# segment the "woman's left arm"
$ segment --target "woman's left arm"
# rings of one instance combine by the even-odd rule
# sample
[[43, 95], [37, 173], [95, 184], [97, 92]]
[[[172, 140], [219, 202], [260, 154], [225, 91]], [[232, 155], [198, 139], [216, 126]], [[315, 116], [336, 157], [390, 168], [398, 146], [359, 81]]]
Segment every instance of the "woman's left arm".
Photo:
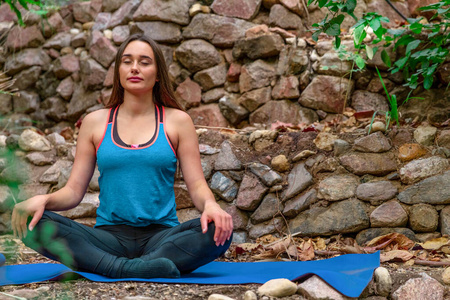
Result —
[[197, 134], [192, 120], [188, 114], [180, 110], [172, 109], [170, 112], [170, 121], [171, 141], [175, 134], [177, 156], [183, 173], [183, 177], [194, 205], [202, 212], [201, 223], [203, 233], [206, 233], [209, 221], [215, 223], [215, 228], [214, 240], [217, 246], [222, 245], [232, 236], [233, 225], [231, 216], [222, 209], [218, 204], [204, 177], [203, 171], [201, 165], [198, 140]]

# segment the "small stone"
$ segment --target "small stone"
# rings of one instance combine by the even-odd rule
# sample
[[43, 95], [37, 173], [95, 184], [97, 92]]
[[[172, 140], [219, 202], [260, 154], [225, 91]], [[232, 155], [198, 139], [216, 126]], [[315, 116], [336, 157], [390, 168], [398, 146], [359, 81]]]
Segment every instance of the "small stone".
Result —
[[249, 165], [249, 169], [250, 171], [261, 179], [265, 185], [269, 186], [269, 187], [281, 182], [283, 178], [269, 167], [263, 164], [259, 163], [253, 163]]
[[325, 299], [342, 300], [349, 299], [344, 296], [329, 285], [319, 277], [315, 275], [312, 276], [305, 281], [298, 285], [298, 292], [308, 299]]
[[224, 141], [222, 144], [220, 153], [217, 158], [215, 164], [215, 169], [218, 170], [240, 170], [242, 166], [241, 162], [239, 161], [233, 152], [232, 148], [231, 147], [231, 143], [228, 141]]
[[391, 182], [387, 181], [377, 181], [375, 182], [370, 182], [364, 183], [358, 186], [356, 190], [356, 194], [357, 198], [366, 201], [370, 201], [372, 205], [378, 205], [382, 203], [395, 197], [398, 192], [398, 190]]
[[31, 299], [36, 298], [36, 299], [40, 297], [40, 293], [38, 291], [31, 289], [18, 289], [8, 293], [13, 296], [15, 297], [13, 298], [20, 299]]
[[303, 191], [308, 187], [314, 183], [313, 178], [311, 174], [306, 170], [304, 163], [298, 163], [292, 170], [289, 174], [287, 179], [288, 183], [288, 187], [284, 195], [284, 199], [288, 199]]
[[219, 294], [211, 294], [208, 298], [208, 300], [236, 300], [233, 298], [231, 298], [227, 296]]
[[353, 148], [354, 150], [362, 152], [369, 152], [376, 153], [385, 152], [391, 149], [392, 146], [390, 140], [380, 132], [376, 132], [366, 136], [362, 137], [355, 140]]
[[419, 274], [423, 277], [410, 279], [400, 287], [391, 295], [393, 300], [400, 300], [423, 299], [443, 299], [445, 290], [444, 286], [436, 280], [425, 273], [421, 273]]
[[355, 194], [359, 181], [357, 177], [346, 175], [335, 175], [327, 178], [323, 180], [319, 183], [318, 192], [318, 199], [324, 199], [330, 201], [334, 201], [346, 199], [353, 197]]
[[26, 157], [29, 161], [35, 165], [39, 166], [46, 165], [54, 163], [55, 159], [55, 157], [54, 153], [44, 152], [34, 152], [27, 154]]
[[260, 151], [264, 149], [273, 144], [278, 135], [278, 132], [274, 131], [266, 130], [256, 130], [250, 134], [249, 141], [250, 144], [252, 144], [256, 151]]
[[316, 154], [317, 152], [309, 150], [303, 150], [292, 159], [293, 162], [297, 162], [298, 161], [309, 157]]
[[289, 162], [285, 155], [278, 155], [272, 159], [271, 164], [272, 169], [279, 172], [284, 172], [288, 170], [289, 170], [290, 166]]
[[370, 128], [370, 125], [367, 125], [365, 129], [366, 133], [367, 131], [368, 133], [370, 129], [370, 131], [370, 133], [377, 132], [377, 131], [384, 132], [386, 131], [386, 127], [384, 123], [380, 121], [377, 121], [373, 123], [371, 129]]
[[291, 281], [287, 279], [272, 279], [267, 282], [260, 287], [258, 289], [258, 293], [263, 296], [263, 295], [273, 297], [286, 297], [295, 294], [297, 291], [297, 285]]
[[408, 220], [408, 215], [400, 204], [396, 201], [390, 201], [379, 206], [371, 213], [370, 217], [371, 227], [404, 227]]
[[44, 137], [34, 131], [30, 129], [25, 129], [27, 130], [23, 131], [19, 138], [18, 143], [21, 149], [27, 151], [48, 151], [51, 149], [51, 145], [49, 141]]
[[448, 267], [443, 271], [442, 278], [443, 282], [448, 285], [450, 285], [450, 267]]
[[249, 290], [244, 293], [244, 300], [258, 300], [257, 295], [252, 291]]
[[439, 217], [438, 213], [434, 207], [434, 206], [427, 204], [422, 203], [418, 204], [412, 206], [409, 211], [409, 227], [415, 232], [433, 232], [437, 229], [439, 221]]
[[212, 177], [210, 185], [212, 191], [218, 195], [219, 197], [228, 202], [230, 202], [234, 200], [238, 191], [238, 187], [235, 181], [227, 177], [222, 173], [220, 172], [216, 172]]
[[411, 184], [421, 180], [438, 174], [447, 169], [449, 165], [449, 163], [447, 159], [437, 156], [426, 158], [412, 161], [400, 169], [399, 173], [402, 181], [407, 184]]
[[316, 147], [322, 150], [329, 151], [333, 150], [334, 143], [338, 138], [338, 137], [332, 134], [324, 132], [320, 132], [314, 140], [314, 145], [315, 143]]
[[48, 135], [47, 134], [47, 139], [49, 140], [52, 145], [61, 145], [66, 143], [66, 142], [63, 136], [62, 136], [56, 132], [55, 132]]
[[426, 146], [430, 146], [434, 144], [434, 140], [436, 136], [437, 130], [437, 128], [432, 126], [419, 126], [414, 132], [414, 138], [418, 143]]
[[347, 141], [339, 139], [336, 139], [334, 142], [334, 147], [333, 145], [334, 151], [334, 156], [339, 156], [351, 149], [351, 145]]
[[399, 147], [399, 154], [398, 156], [400, 160], [405, 162], [408, 161], [421, 157], [427, 154], [427, 150], [422, 146], [419, 144], [405, 144]]
[[374, 272], [374, 277], [376, 293], [377, 295], [385, 297], [389, 296], [392, 286], [392, 279], [389, 272], [386, 268], [382, 267], [378, 267]]

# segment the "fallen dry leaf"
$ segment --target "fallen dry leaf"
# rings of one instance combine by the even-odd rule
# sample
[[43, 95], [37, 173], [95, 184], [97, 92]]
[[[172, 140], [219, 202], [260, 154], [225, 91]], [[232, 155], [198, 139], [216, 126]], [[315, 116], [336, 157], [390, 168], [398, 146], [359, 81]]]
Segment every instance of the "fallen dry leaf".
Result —
[[303, 241], [303, 243], [297, 248], [299, 248], [298, 253], [298, 259], [302, 261], [307, 261], [312, 260], [315, 256], [314, 252], [314, 248], [313, 244], [311, 240], [306, 240], [308, 241]]
[[[373, 239], [367, 243], [367, 246], [375, 249], [376, 250], [384, 249], [385, 248], [389, 245], [398, 249], [403, 250], [407, 250], [411, 248], [415, 245], [415, 243], [404, 235], [399, 233], [391, 233], [389, 234], [377, 237]], [[395, 249], [390, 248], [393, 250]]]
[[386, 252], [380, 254], [380, 262], [397, 261], [401, 260], [402, 261], [407, 261], [413, 258], [415, 256], [409, 252], [405, 250], [395, 250]]
[[419, 243], [423, 249], [430, 250], [438, 250], [442, 247], [450, 244], [450, 239], [446, 237], [439, 237], [441, 238], [437, 238], [424, 242], [426, 243]]

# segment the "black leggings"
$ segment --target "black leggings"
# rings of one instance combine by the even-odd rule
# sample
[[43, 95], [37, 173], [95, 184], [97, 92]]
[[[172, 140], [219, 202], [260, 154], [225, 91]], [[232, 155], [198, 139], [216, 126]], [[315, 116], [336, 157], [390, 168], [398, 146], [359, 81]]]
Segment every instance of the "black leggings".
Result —
[[32, 232], [28, 232], [27, 236], [23, 241], [29, 247], [51, 259], [59, 261], [77, 270], [103, 274], [114, 274], [114, 268], [118, 268], [120, 258], [140, 258], [144, 260], [149, 260], [159, 258], [166, 258], [171, 260], [181, 273], [189, 273], [197, 268], [214, 260], [225, 253], [231, 242], [231, 238], [222, 246], [216, 246], [213, 239], [215, 230], [214, 222], [209, 223], [207, 233], [203, 234], [201, 228], [200, 219], [194, 219], [174, 227], [168, 227], [161, 225], [153, 225], [146, 227], [134, 227], [126, 225], [102, 226], [94, 228], [81, 224], [50, 211], [45, 211], [41, 219]]

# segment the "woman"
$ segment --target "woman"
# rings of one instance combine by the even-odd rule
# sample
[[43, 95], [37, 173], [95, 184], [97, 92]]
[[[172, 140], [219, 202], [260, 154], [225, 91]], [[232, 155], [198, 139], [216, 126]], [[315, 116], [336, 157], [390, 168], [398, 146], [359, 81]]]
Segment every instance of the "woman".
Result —
[[[77, 151], [70, 177], [65, 187], [51, 194], [36, 196], [15, 205], [12, 216], [12, 227], [15, 234], [28, 246], [48, 257], [70, 265], [75, 269], [97, 273], [116, 278], [130, 278], [179, 277], [181, 273], [190, 272], [222, 255], [230, 245], [233, 226], [231, 216], [220, 208], [206, 182], [201, 167], [196, 131], [191, 119], [175, 101], [162, 53], [154, 41], [143, 35], [133, 35], [122, 44], [116, 55], [112, 96], [104, 109], [93, 112], [84, 118], [77, 141]], [[96, 226], [92, 228], [80, 224], [49, 211], [68, 210], [78, 205], [82, 200], [97, 162], [100, 173], [100, 205], [98, 209]], [[176, 214], [173, 184], [178, 160], [193, 203], [202, 213], [202, 218], [179, 224]], [[67, 261], [67, 252], [55, 250], [60, 248], [64, 244], [70, 254]]]

